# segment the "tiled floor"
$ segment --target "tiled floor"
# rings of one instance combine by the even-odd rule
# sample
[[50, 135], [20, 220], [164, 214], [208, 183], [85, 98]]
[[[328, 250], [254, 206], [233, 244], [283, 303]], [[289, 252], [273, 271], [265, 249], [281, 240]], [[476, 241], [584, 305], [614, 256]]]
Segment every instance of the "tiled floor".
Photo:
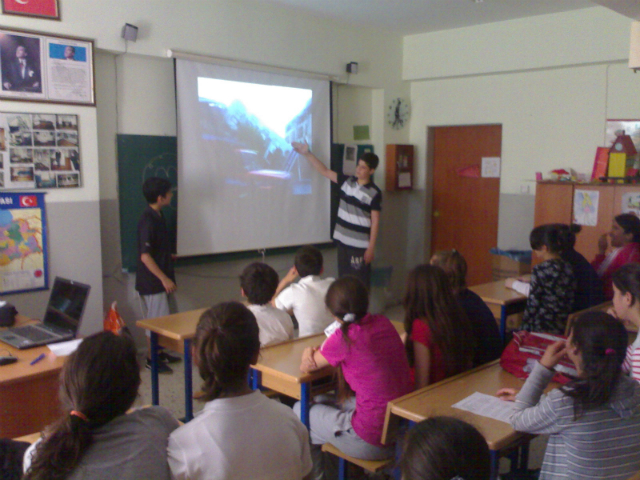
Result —
[[[173, 373], [160, 375], [159, 381], [160, 385], [160, 404], [166, 407], [178, 418], [183, 418], [185, 411], [184, 404], [184, 367], [182, 362], [171, 365]], [[539, 436], [531, 444], [529, 464], [530, 468], [540, 468], [546, 445], [546, 436]], [[150, 370], [143, 369], [138, 405], [151, 405], [151, 393]], [[402, 321], [405, 313], [400, 305], [389, 309], [385, 313], [391, 320]], [[202, 382], [195, 366], [192, 373], [194, 391], [198, 390]], [[505, 473], [510, 468], [508, 459], [502, 459], [500, 471]], [[203, 406], [202, 402], [193, 400], [194, 413], [200, 411]]]

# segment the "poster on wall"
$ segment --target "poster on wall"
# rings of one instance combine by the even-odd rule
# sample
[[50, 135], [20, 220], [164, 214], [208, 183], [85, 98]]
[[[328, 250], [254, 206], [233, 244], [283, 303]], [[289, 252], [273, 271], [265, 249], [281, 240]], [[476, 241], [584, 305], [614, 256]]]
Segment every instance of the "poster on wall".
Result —
[[0, 190], [19, 189], [81, 188], [81, 166], [78, 121], [77, 115], [59, 114], [18, 113], [0, 112]]
[[622, 213], [630, 213], [634, 214], [640, 218], [640, 193], [632, 192], [627, 192], [622, 195], [622, 202], [621, 209]]
[[8, 99], [88, 105], [95, 105], [93, 53], [93, 42], [85, 39], [59, 37], [23, 31], [0, 29], [0, 72], [1, 76], [0, 97]]
[[574, 223], [585, 226], [596, 226], [598, 221], [599, 191], [593, 190], [586, 190], [576, 189], [574, 192], [574, 203], [573, 207], [574, 215]]
[[45, 193], [0, 193], [0, 295], [46, 289], [48, 288], [47, 247], [45, 204], [44, 198]]

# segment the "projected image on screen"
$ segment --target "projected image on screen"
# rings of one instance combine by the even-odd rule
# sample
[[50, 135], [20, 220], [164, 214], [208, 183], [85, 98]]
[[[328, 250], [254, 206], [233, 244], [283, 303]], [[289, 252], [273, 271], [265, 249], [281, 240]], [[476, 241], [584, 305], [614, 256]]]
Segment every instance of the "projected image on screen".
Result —
[[330, 186], [326, 178], [317, 174], [306, 158], [295, 153], [291, 146], [291, 141], [308, 141], [315, 155], [329, 163], [331, 142], [330, 125], [330, 84], [328, 80], [287, 75], [177, 59], [176, 64], [176, 79], [178, 126], [178, 234], [177, 245], [179, 255], [197, 255], [291, 246], [330, 241]]
[[291, 141], [311, 141], [312, 127], [311, 105], [313, 91], [308, 89], [258, 84], [199, 77], [198, 82], [198, 99], [206, 110], [203, 114], [202, 139], [209, 144], [215, 157], [224, 158], [234, 166], [224, 182], [239, 188], [238, 195], [244, 195], [242, 188], [287, 189], [293, 195], [308, 195], [312, 193], [311, 180], [312, 173], [307, 162], [293, 151]]

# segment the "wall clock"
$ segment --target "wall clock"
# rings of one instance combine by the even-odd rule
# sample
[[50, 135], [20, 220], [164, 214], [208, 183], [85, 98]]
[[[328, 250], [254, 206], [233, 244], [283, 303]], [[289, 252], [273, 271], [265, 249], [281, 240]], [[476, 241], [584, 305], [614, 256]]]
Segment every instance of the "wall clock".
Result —
[[390, 126], [394, 129], [399, 130], [405, 125], [409, 118], [410, 110], [409, 102], [406, 100], [399, 97], [392, 100], [389, 105], [386, 115], [387, 120]]

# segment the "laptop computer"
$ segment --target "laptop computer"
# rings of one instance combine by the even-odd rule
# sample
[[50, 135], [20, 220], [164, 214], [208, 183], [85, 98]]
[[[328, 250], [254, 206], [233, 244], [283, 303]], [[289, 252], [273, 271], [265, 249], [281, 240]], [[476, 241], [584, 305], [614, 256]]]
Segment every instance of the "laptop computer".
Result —
[[74, 339], [79, 328], [91, 286], [56, 276], [54, 281], [50, 296], [42, 323], [33, 324], [19, 327], [13, 327], [0, 332], [0, 341], [11, 345], [19, 349], [23, 349]]

